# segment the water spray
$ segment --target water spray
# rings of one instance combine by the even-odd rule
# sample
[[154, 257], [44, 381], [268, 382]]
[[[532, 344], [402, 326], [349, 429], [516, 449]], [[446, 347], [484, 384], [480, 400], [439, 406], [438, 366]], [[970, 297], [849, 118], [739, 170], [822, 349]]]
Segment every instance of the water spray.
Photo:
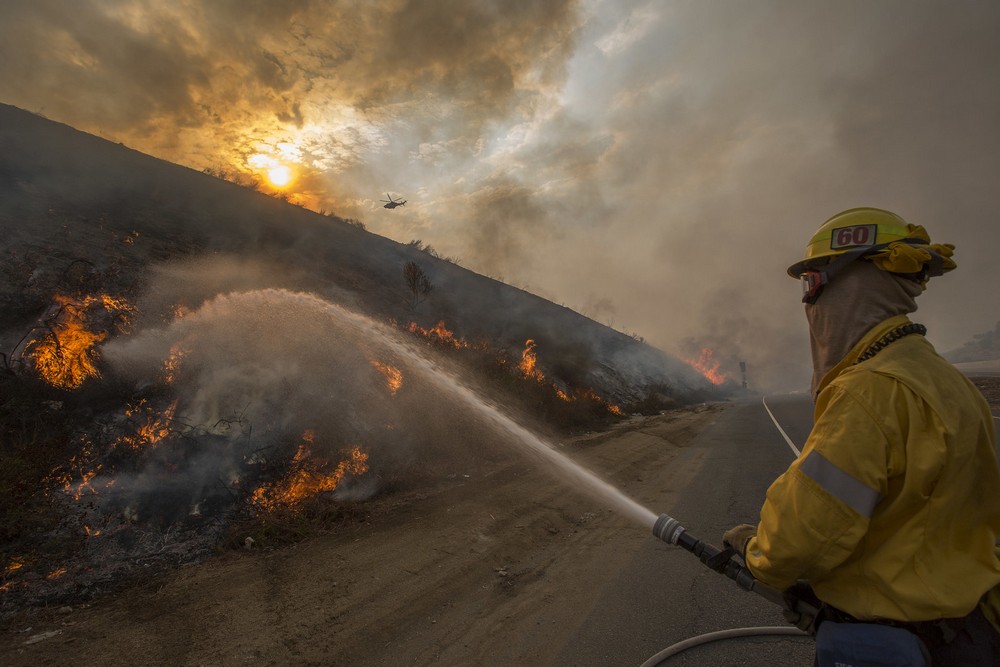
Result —
[[[707, 567], [731, 579], [744, 590], [752, 591], [784, 609], [815, 617], [816, 609], [756, 580], [743, 561], [732, 549], [719, 549], [694, 537], [675, 519], [665, 514], [659, 516], [559, 451], [555, 445], [528, 429], [465, 383], [464, 379], [444, 369], [415, 344], [400, 336], [398, 331], [364, 316], [310, 294], [270, 289], [231, 294], [208, 305], [225, 313], [228, 306], [245, 304], [273, 306], [278, 303], [313, 316], [311, 321], [322, 321], [323, 315], [332, 323], [355, 328], [369, 344], [379, 345], [401, 359], [412, 369], [418, 370], [452, 401], [478, 415], [534, 458], [548, 464], [549, 470], [558, 474], [573, 487], [613, 506], [619, 513], [652, 531], [657, 538], [691, 552]], [[704, 636], [670, 647], [646, 664], [657, 664], [659, 659], [702, 640]], [[752, 628], [756, 634], [776, 634], [775, 628]], [[787, 631], [799, 632], [793, 628], [783, 628]], [[247, 309], [235, 309], [242, 313]]]

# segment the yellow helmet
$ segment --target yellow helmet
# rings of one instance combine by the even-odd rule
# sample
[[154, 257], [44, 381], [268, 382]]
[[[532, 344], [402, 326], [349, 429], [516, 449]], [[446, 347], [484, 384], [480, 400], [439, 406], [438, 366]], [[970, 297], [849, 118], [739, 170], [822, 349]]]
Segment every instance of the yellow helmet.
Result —
[[789, 267], [787, 271], [792, 278], [803, 279], [804, 301], [810, 304], [817, 297], [820, 289], [838, 272], [855, 260], [864, 257], [884, 270], [909, 276], [924, 284], [929, 277], [940, 275], [956, 267], [951, 257], [955, 246], [944, 244], [931, 244], [929, 235], [922, 226], [909, 224], [902, 217], [883, 209], [864, 207], [850, 209], [837, 214], [825, 222], [813, 236], [806, 248], [805, 258]]

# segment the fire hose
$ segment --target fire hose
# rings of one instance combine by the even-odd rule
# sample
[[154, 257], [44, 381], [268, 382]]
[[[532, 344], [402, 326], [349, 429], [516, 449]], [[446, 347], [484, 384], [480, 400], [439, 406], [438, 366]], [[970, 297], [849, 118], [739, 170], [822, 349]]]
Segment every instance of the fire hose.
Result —
[[[755, 578], [734, 550], [728, 548], [721, 550], [693, 536], [675, 518], [663, 513], [655, 521], [652, 532], [658, 538], [667, 543], [680, 547], [696, 556], [704, 565], [734, 581], [740, 588], [756, 593], [771, 602], [806, 619], [808, 627], [812, 627], [820, 609], [811, 601], [775, 589], [763, 584]], [[677, 643], [650, 657], [641, 667], [654, 667], [667, 658], [691, 647], [726, 638], [749, 636], [774, 635], [810, 636], [797, 627], [753, 627], [732, 629], [709, 633]]]

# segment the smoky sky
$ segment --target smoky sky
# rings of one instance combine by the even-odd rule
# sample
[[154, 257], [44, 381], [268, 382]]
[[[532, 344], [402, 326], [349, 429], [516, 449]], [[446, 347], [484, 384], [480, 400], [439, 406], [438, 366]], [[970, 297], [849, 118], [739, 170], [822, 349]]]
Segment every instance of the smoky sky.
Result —
[[[993, 270], [998, 244], [1000, 145], [1000, 4], [985, 1], [855, 0], [488, 2], [398, 0], [379, 2], [203, 2], [6, 0], [0, 32], [0, 100], [181, 164], [251, 172], [267, 160], [293, 166], [292, 201], [362, 220], [371, 231], [404, 242], [417, 238], [475, 271], [502, 278], [679, 354], [710, 345], [727, 365], [748, 361], [751, 384], [802, 387], [808, 383], [808, 347], [797, 284], [784, 275], [818, 225], [838, 211], [860, 205], [887, 208], [928, 229], [934, 241], [955, 243], [958, 270], [931, 282], [916, 315], [939, 350], [953, 349], [1000, 320], [1000, 291]], [[408, 199], [407, 205], [388, 212], [378, 202], [387, 192]]]

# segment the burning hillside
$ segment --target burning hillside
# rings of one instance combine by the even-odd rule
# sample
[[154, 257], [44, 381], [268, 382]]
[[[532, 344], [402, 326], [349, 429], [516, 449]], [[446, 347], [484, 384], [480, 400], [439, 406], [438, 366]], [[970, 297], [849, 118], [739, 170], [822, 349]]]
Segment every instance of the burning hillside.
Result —
[[[7, 190], [0, 206], [0, 230], [6, 242], [0, 280], [0, 427], [4, 444], [0, 451], [0, 573], [5, 605], [96, 593], [131, 573], [199, 558], [224, 539], [235, 522], [245, 528], [272, 515], [305, 515], [418, 484], [444, 461], [469, 463], [501, 455], [496, 435], [474, 416], [457, 411], [424, 357], [543, 429], [570, 430], [599, 427], [636, 408], [655, 410], [711, 396], [712, 385], [684, 363], [562, 307], [357, 227], [140, 154], [0, 105], [0, 179]], [[399, 268], [417, 262], [434, 287], [419, 304], [407, 299]]]
[[[9, 393], [34, 376], [38, 394], [62, 397], [51, 410], [74, 415], [87, 404], [90, 423], [63, 435], [63, 460], [51, 460], [36, 489], [23, 492], [57, 521], [42, 533], [20, 532], [11, 525], [11, 549], [4, 553], [7, 600], [70, 595], [94, 580], [125, 576], [134, 562], [169, 564], [198, 557], [223, 537], [232, 521], [272, 521], [272, 516], [308, 512], [314, 504], [360, 500], [411, 477], [411, 470], [441, 460], [491, 456], [488, 432], [455, 418], [450, 401], [442, 396], [434, 361], [413, 361], [448, 350], [453, 368], [466, 374], [486, 368], [478, 383], [504, 393], [520, 385], [520, 411], [538, 413], [550, 423], [590, 424], [622, 413], [589, 388], [559, 387], [543, 373], [534, 340], [516, 353], [481, 342], [471, 346], [440, 323], [433, 328], [385, 326], [309, 294], [277, 289], [223, 294], [197, 307], [173, 307], [144, 321], [167, 321], [164, 326], [126, 327], [109, 324], [111, 316], [142, 314], [123, 299], [58, 298], [58, 307], [20, 351], [21, 372], [7, 377], [3, 387]], [[67, 544], [61, 558], [41, 554], [38, 545], [54, 536]], [[70, 575], [48, 578], [42, 587], [29, 584], [42, 563]], [[18, 402], [8, 393], [7, 410]], [[480, 444], [468, 449], [467, 437]]]

